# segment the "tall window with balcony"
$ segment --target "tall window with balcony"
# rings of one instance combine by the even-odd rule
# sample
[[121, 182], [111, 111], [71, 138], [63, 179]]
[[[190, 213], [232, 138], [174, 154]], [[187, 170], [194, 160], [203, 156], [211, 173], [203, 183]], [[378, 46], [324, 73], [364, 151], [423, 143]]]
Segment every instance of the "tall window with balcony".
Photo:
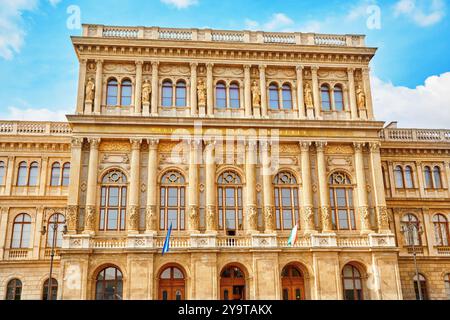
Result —
[[131, 80], [127, 79], [126, 79], [122, 81], [121, 86], [121, 100], [120, 105], [123, 106], [130, 106], [132, 103], [132, 84]]
[[15, 219], [13, 225], [13, 231], [11, 245], [11, 249], [28, 249], [30, 244], [31, 228], [31, 221], [32, 223], [31, 217], [27, 214], [23, 213], [18, 215]]
[[321, 96], [322, 110], [327, 112], [330, 111], [331, 111], [331, 96], [330, 87], [327, 85], [325, 84], [321, 86]]
[[329, 182], [330, 200], [332, 216], [332, 224], [334, 230], [356, 230], [356, 226], [354, 209], [353, 190], [353, 186], [349, 177], [345, 172], [337, 172], [330, 175]]
[[165, 107], [172, 107], [173, 103], [173, 85], [171, 80], [164, 80], [162, 84], [162, 106]]
[[185, 230], [185, 190], [186, 188], [184, 175], [176, 171], [170, 171], [163, 175], [161, 179], [160, 194], [160, 230], [168, 230], [171, 224], [173, 230]]
[[293, 108], [292, 90], [290, 85], [286, 83], [282, 87], [282, 105], [284, 110], [292, 110]]
[[229, 90], [230, 108], [233, 109], [239, 109], [240, 107], [240, 98], [239, 85], [236, 83], [234, 82], [230, 84]]
[[[405, 240], [405, 244], [406, 246], [410, 246], [414, 245], [416, 246], [420, 246], [423, 244], [422, 243], [419, 231], [420, 224], [418, 219], [415, 215], [411, 214], [407, 214], [402, 217], [401, 222], [402, 230], [405, 230], [404, 236]], [[410, 223], [414, 226], [413, 228], [409, 228]]]
[[118, 82], [116, 79], [112, 78], [113, 79], [109, 79], [107, 83], [107, 93], [106, 102], [108, 106], [116, 106], [118, 103], [118, 91], [119, 85], [118, 87]]
[[274, 192], [276, 216], [276, 226], [277, 230], [283, 230], [290, 231], [297, 222], [299, 217], [299, 191], [297, 181], [294, 175], [289, 172], [282, 172], [274, 177]]
[[414, 189], [413, 171], [411, 167], [412, 166], [406, 166], [403, 170], [402, 166], [399, 165], [395, 167], [394, 172], [396, 187], [398, 189]]
[[227, 171], [219, 175], [217, 188], [218, 200], [218, 209], [219, 229], [225, 231], [227, 235], [235, 235], [237, 230], [243, 230], [243, 213], [242, 182], [241, 178], [235, 171]]
[[17, 186], [37, 186], [38, 184], [39, 166], [37, 162], [32, 162], [29, 168], [28, 169], [27, 163], [24, 161], [19, 164], [18, 170], [17, 181]]
[[70, 163], [64, 163], [62, 167], [62, 169], [59, 162], [55, 162], [52, 166], [51, 175], [51, 180], [50, 184], [52, 187], [63, 186], [68, 186], [69, 184], [70, 172]]
[[269, 106], [271, 110], [279, 110], [280, 108], [279, 86], [275, 83], [271, 83], [269, 86]]
[[343, 90], [341, 85], [335, 85], [335, 86], [333, 90], [334, 100], [334, 104], [335, 110], [339, 112], [344, 111], [344, 103]]
[[[54, 238], [55, 240], [55, 246], [59, 249], [62, 245], [62, 243], [64, 231], [65, 219], [64, 215], [57, 213], [52, 215], [49, 219], [47, 229], [48, 230], [47, 235], [47, 247], [52, 247], [53, 241]], [[56, 236], [54, 233], [56, 228], [57, 231]]]
[[102, 180], [100, 208], [99, 231], [125, 231], [126, 217], [127, 191], [127, 179], [124, 173], [116, 169], [105, 174]]
[[216, 85], [215, 95], [216, 101], [216, 108], [220, 109], [224, 109], [227, 108], [227, 103], [226, 84], [223, 82], [218, 82]]
[[424, 169], [425, 187], [428, 189], [442, 189], [441, 171], [440, 167], [436, 166], [433, 169], [429, 166], [425, 166]]
[[182, 80], [181, 80], [177, 82], [176, 87], [176, 107], [186, 107], [187, 105], [187, 97], [186, 82]]
[[435, 236], [435, 240], [436, 246], [440, 246], [441, 247], [445, 246], [449, 246], [449, 233], [448, 222], [447, 218], [443, 215], [442, 214], [438, 214], [433, 217], [433, 221]]

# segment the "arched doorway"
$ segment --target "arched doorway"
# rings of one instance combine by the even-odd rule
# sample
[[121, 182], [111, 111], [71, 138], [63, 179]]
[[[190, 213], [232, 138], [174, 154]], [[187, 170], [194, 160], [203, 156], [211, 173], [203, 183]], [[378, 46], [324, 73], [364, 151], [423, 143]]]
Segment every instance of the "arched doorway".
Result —
[[281, 278], [282, 276], [282, 300], [305, 300], [305, 289], [304, 278], [302, 273], [300, 269], [294, 265], [291, 264], [286, 266], [282, 271]]
[[246, 288], [245, 275], [243, 271], [238, 267], [234, 265], [230, 265], [225, 267], [221, 273], [220, 284], [220, 296], [221, 300], [246, 300]]
[[159, 300], [185, 300], [185, 276], [183, 271], [179, 267], [175, 266], [167, 266], [161, 273], [159, 279]]
[[123, 276], [121, 271], [117, 267], [111, 266], [101, 270], [97, 275], [96, 282], [96, 300], [123, 300]]

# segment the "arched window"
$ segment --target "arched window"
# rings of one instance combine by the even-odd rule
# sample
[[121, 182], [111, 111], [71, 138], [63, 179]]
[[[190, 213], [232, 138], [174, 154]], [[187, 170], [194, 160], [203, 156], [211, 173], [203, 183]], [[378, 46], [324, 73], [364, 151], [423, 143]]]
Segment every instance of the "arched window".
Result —
[[[421, 244], [421, 238], [419, 232], [420, 223], [416, 216], [412, 214], [408, 214], [404, 215], [401, 221], [401, 227], [404, 232], [405, 242], [406, 246], [413, 246], [411, 245], [420, 246]], [[408, 227], [412, 224], [414, 227], [412, 228]]]
[[334, 230], [356, 230], [353, 195], [353, 186], [350, 179], [347, 174], [340, 172], [336, 172], [331, 175], [329, 180], [330, 196], [330, 201], [332, 213], [332, 222]]
[[343, 111], [344, 109], [343, 91], [341, 86], [340, 85], [336, 85], [334, 88], [334, 96], [335, 110], [338, 111]]
[[124, 106], [130, 106], [132, 103], [132, 82], [128, 79], [124, 80], [123, 79], [121, 86], [121, 105]]
[[61, 176], [60, 178], [61, 170], [60, 164], [59, 162], [55, 162], [52, 166], [51, 177], [51, 186], [60, 186], [61, 184]]
[[39, 167], [37, 162], [33, 162], [32, 164], [31, 162], [30, 168], [28, 181], [28, 185], [31, 186], [37, 186], [38, 184]]
[[160, 230], [168, 230], [171, 224], [173, 230], [185, 230], [185, 187], [185, 179], [183, 175], [176, 171], [169, 171], [161, 178], [160, 197], [161, 200], [160, 205]]
[[21, 300], [22, 286], [22, 282], [18, 279], [13, 279], [9, 281], [7, 285], [7, 289], [6, 300]]
[[410, 166], [406, 166], [405, 169], [405, 184], [407, 189], [411, 189], [414, 188], [413, 176], [413, 172], [411, 167]]
[[173, 86], [171, 81], [169, 80], [165, 80], [162, 85], [162, 106], [165, 107], [172, 107], [173, 103]]
[[269, 85], [269, 103], [270, 109], [276, 110], [280, 109], [279, 93], [278, 86], [277, 84], [273, 83]]
[[296, 178], [289, 172], [280, 172], [274, 179], [274, 192], [276, 216], [276, 224], [277, 230], [291, 230], [297, 222], [299, 213], [298, 211], [299, 205], [298, 196], [299, 192]]
[[[427, 280], [426, 279], [422, 274], [419, 274], [420, 287], [422, 295], [422, 299], [424, 300], [428, 300]], [[419, 289], [417, 276], [414, 276], [413, 280], [415, 293], [416, 295], [416, 300], [420, 300]]]
[[395, 178], [396, 188], [401, 189], [405, 188], [404, 187], [404, 181], [403, 170], [401, 166], [396, 166], [395, 170], [394, 168], [394, 172]]
[[[56, 279], [52, 278], [51, 285], [51, 292], [50, 300], [54, 301], [55, 300], [57, 300], [58, 282]], [[44, 283], [43, 288], [43, 294], [42, 296], [44, 301], [45, 301], [49, 300], [49, 298], [48, 294], [50, 282], [48, 278]]]
[[180, 268], [172, 266], [167, 268], [161, 273], [159, 281], [159, 299], [167, 301], [174, 300], [180, 301], [185, 299], [185, 277], [183, 272]]
[[282, 282], [282, 296], [283, 300], [305, 300], [304, 279], [302, 272], [294, 265], [289, 265], [284, 267], [281, 274]]
[[436, 245], [439, 246], [449, 246], [449, 233], [448, 222], [445, 216], [441, 214], [438, 214], [433, 217], [434, 230], [435, 232], [435, 237]]
[[102, 231], [121, 231], [125, 230], [126, 218], [127, 190], [127, 180], [125, 175], [120, 170], [112, 170], [105, 175], [102, 180], [101, 195], [99, 230]]
[[226, 231], [227, 233], [231, 235], [238, 230], [243, 230], [243, 216], [242, 183], [240, 176], [235, 171], [226, 171], [219, 176], [218, 181], [218, 209], [219, 229]]
[[229, 90], [230, 102], [230, 108], [235, 109], [239, 109], [240, 107], [240, 98], [239, 85], [236, 83], [232, 83], [230, 86]]
[[226, 87], [225, 83], [221, 82], [218, 82], [216, 85], [216, 108], [218, 108], [223, 109], [227, 107], [226, 91]]
[[4, 185], [5, 183], [4, 179], [5, 177], [5, 163], [2, 161], [0, 161], [0, 185]]
[[446, 294], [447, 300], [450, 300], [450, 273], [448, 274], [446, 274], [444, 279]]
[[[50, 218], [48, 222], [47, 231], [48, 229], [47, 236], [47, 245], [48, 247], [52, 247], [53, 241], [54, 241], [56, 247], [60, 248], [62, 245], [63, 236], [64, 232], [65, 221], [65, 217], [61, 214], [57, 213], [58, 214], [53, 214]], [[56, 229], [56, 238], [54, 233], [55, 232]]]
[[70, 163], [66, 163], [63, 165], [62, 184], [64, 186], [68, 186], [70, 181], [70, 169], [71, 165]]
[[358, 268], [357, 268], [351, 264], [347, 264], [343, 269], [342, 274], [343, 283], [344, 297], [345, 300], [364, 300], [363, 291], [363, 283], [361, 273]]
[[31, 227], [31, 217], [27, 214], [20, 214], [14, 219], [13, 230], [11, 248], [16, 249], [20, 248], [23, 249], [29, 248], [30, 241]]
[[180, 80], [180, 81], [177, 82], [176, 87], [176, 107], [186, 107], [187, 103], [187, 100], [186, 102], [187, 96], [186, 85], [185, 81]]
[[26, 186], [27, 184], [27, 163], [25, 162], [20, 162], [18, 169], [17, 184], [17, 186]]
[[292, 110], [293, 106], [292, 101], [292, 93], [291, 86], [288, 84], [284, 84], [282, 87], [282, 95], [283, 109], [286, 110]]
[[431, 168], [428, 166], [427, 165], [424, 169], [425, 187], [428, 189], [432, 189], [433, 187], [432, 177]]
[[331, 104], [330, 89], [328, 85], [322, 85], [321, 88], [321, 92], [322, 110], [325, 111], [331, 111]]
[[237, 266], [229, 265], [222, 270], [220, 277], [220, 284], [221, 300], [246, 300], [246, 284], [245, 275], [243, 271]]
[[108, 267], [99, 272], [96, 279], [96, 300], [123, 300], [123, 279], [122, 272], [118, 269], [114, 267]]
[[442, 189], [441, 171], [439, 167], [437, 166], [435, 166], [433, 170], [434, 186], [434, 188], [438, 189]]
[[387, 178], [386, 174], [386, 170], [383, 166], [382, 169], [383, 183], [384, 189], [388, 189], [388, 185], [387, 181], [389, 181], [385, 178]]
[[116, 106], [118, 103], [118, 83], [116, 79], [109, 79], [107, 83], [107, 102], [106, 102], [108, 106]]

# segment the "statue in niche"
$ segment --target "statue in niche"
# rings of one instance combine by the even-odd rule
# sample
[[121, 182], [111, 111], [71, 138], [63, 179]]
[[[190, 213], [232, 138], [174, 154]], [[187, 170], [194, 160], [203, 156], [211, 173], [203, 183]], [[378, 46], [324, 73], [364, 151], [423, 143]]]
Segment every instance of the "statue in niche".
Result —
[[95, 84], [93, 80], [93, 78], [89, 78], [87, 83], [86, 86], [86, 102], [91, 102], [94, 100], [95, 90]]
[[254, 80], [253, 83], [251, 91], [252, 91], [253, 103], [253, 107], [259, 107], [261, 104], [261, 97], [260, 90], [258, 84], [256, 80]]
[[145, 80], [145, 81], [142, 88], [142, 103], [145, 104], [150, 102], [150, 96], [152, 89], [151, 90], [151, 85], [149, 81], [150, 80]]
[[311, 87], [309, 83], [306, 83], [305, 88], [305, 104], [307, 108], [314, 108], [313, 97], [312, 91]]
[[204, 82], [201, 78], [198, 82], [197, 88], [198, 96], [198, 105], [201, 106], [206, 106], [206, 87]]
[[357, 104], [359, 109], [365, 109], [366, 107], [366, 98], [365, 94], [360, 85], [358, 85], [356, 92], [357, 100]]

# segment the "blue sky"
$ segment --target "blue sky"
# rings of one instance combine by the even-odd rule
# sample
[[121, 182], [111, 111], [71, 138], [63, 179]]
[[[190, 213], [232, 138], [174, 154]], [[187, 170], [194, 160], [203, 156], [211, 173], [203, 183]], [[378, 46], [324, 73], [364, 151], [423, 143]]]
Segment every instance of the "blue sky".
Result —
[[290, 31], [330, 33], [350, 33], [367, 34], [367, 45], [380, 48], [372, 64], [372, 83], [377, 117], [381, 120], [388, 121], [398, 120], [400, 126], [450, 128], [450, 57], [450, 22], [448, 15], [450, 0], [366, 0], [350, 1], [270, 0], [239, 1], [231, 0], [216, 1], [210, 0], [164, 0], [136, 1], [112, 0], [107, 1], [91, 0], [0, 0], [0, 79], [2, 86], [0, 93], [0, 118], [5, 119], [64, 119], [64, 114], [72, 112], [75, 107], [78, 70], [78, 64], [69, 37], [80, 34], [81, 30], [69, 29], [67, 25], [69, 6], [74, 5], [80, 10], [82, 23], [94, 23], [112, 25], [132, 25], [229, 29], [248, 29], [274, 31]]

